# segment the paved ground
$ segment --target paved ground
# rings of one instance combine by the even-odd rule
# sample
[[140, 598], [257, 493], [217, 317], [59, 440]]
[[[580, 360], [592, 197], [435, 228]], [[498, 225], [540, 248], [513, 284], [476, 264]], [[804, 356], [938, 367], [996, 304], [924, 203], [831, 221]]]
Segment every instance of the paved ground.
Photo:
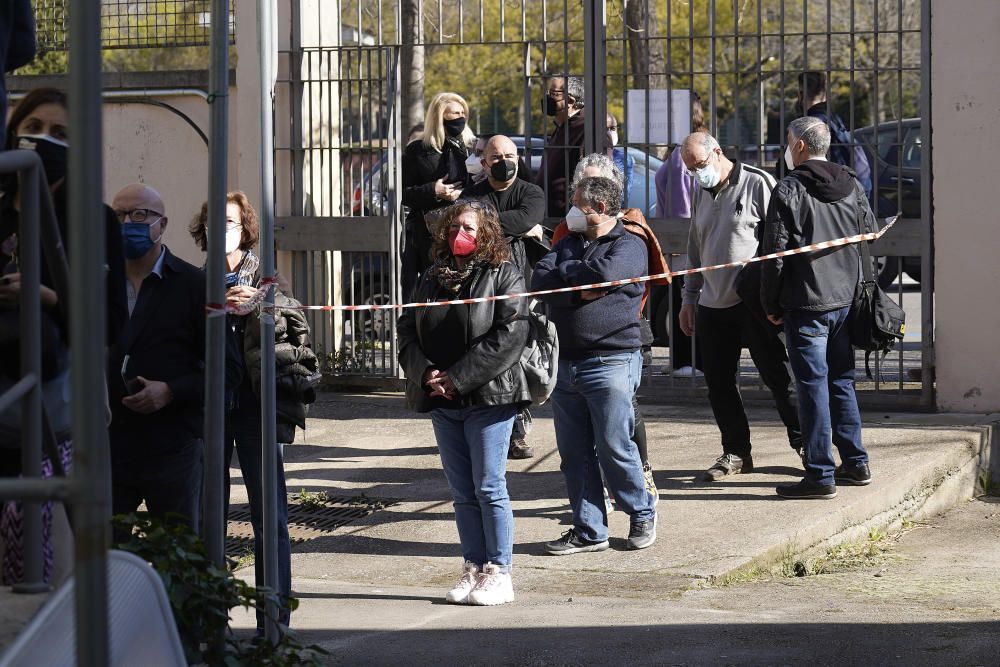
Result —
[[[404, 410], [399, 396], [324, 395], [302, 443], [287, 449], [289, 488], [398, 500], [397, 504], [295, 549], [293, 556], [294, 588], [303, 604], [292, 620], [302, 638], [328, 648], [333, 664], [580, 664], [636, 663], [643, 664], [998, 664], [1000, 588], [1000, 507], [987, 500], [968, 502], [942, 520], [934, 515], [970, 493], [980, 462], [981, 438], [971, 419], [883, 414], [866, 415], [866, 442], [872, 454], [875, 483], [867, 488], [844, 488], [836, 500], [825, 502], [782, 502], [773, 495], [774, 484], [796, 479], [798, 463], [772, 410], [753, 410], [756, 473], [710, 485], [696, 480], [718, 453], [718, 434], [705, 408], [649, 406], [645, 411], [660, 500], [659, 542], [639, 553], [622, 551], [628, 520], [619, 512], [611, 517], [612, 550], [557, 559], [543, 554], [542, 544], [565, 530], [568, 514], [549, 412], [540, 410], [531, 439], [539, 452], [535, 460], [511, 462], [508, 478], [515, 509], [515, 603], [498, 609], [445, 606], [442, 597], [461, 567], [448, 495], [428, 421]], [[760, 567], [791, 570], [796, 560], [815, 567], [802, 553], [823, 554], [833, 539], [863, 544], [872, 527], [911, 525], [903, 517], [928, 518], [902, 537], [893, 560], [880, 555], [858, 571], [801, 577], [760, 577]], [[253, 624], [248, 616], [238, 617], [238, 628]]]

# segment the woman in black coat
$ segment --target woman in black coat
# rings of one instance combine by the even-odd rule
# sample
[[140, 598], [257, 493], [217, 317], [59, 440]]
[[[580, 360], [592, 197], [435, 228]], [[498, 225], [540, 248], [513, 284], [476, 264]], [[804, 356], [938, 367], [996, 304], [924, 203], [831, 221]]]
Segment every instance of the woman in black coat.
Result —
[[409, 300], [420, 276], [429, 265], [432, 234], [430, 229], [437, 217], [432, 212], [457, 200], [461, 192], [470, 182], [465, 162], [475, 142], [475, 136], [467, 125], [469, 109], [465, 100], [455, 93], [443, 92], [433, 98], [427, 109], [422, 138], [412, 142], [406, 147], [402, 162], [402, 202], [409, 210], [406, 220], [401, 279], [404, 300]]
[[[417, 411], [430, 413], [445, 475], [452, 493], [464, 567], [458, 583], [446, 594], [446, 601], [459, 604], [494, 605], [513, 601], [513, 589], [510, 575], [513, 541], [513, 517], [505, 478], [508, 444], [517, 409], [531, 400], [520, 358], [528, 337], [527, 304], [523, 298], [479, 303], [406, 309], [398, 321], [399, 358], [407, 379], [407, 403]], [[422, 303], [519, 293], [524, 291], [523, 273], [510, 262], [510, 251], [493, 208], [479, 201], [461, 201], [445, 212], [434, 241], [434, 262], [421, 279], [414, 297]]]

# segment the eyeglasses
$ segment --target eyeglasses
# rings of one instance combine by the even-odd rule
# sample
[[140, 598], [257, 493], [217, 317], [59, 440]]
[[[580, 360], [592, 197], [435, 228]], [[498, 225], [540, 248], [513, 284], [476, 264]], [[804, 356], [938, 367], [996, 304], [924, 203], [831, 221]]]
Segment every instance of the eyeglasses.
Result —
[[147, 208], [137, 208], [129, 211], [115, 210], [114, 212], [119, 222], [124, 223], [128, 219], [133, 222], [143, 223], [150, 217], [159, 218], [163, 217], [163, 214]]
[[696, 172], [706, 168], [716, 154], [714, 152], [710, 152], [709, 156], [704, 160], [694, 166], [694, 168], [687, 170], [689, 174], [694, 175]]

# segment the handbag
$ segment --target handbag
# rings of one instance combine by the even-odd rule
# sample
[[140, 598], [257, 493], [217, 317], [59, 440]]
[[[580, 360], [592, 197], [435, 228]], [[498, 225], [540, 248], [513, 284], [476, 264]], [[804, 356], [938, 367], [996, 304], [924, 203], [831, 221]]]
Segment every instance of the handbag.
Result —
[[551, 396], [558, 379], [559, 342], [555, 324], [539, 308], [539, 303], [532, 299], [526, 318], [529, 324], [529, 334], [519, 362], [527, 381], [528, 390], [535, 404], [541, 405]]
[[[850, 342], [855, 348], [866, 351], [865, 364], [867, 377], [872, 378], [870, 363], [871, 354], [880, 352], [883, 359], [898, 341], [902, 341], [905, 331], [905, 313], [878, 284], [874, 277], [872, 267], [873, 263], [867, 241], [860, 241], [860, 249], [862, 272], [849, 313], [848, 324]], [[858, 224], [859, 234], [863, 233], [859, 217]]]

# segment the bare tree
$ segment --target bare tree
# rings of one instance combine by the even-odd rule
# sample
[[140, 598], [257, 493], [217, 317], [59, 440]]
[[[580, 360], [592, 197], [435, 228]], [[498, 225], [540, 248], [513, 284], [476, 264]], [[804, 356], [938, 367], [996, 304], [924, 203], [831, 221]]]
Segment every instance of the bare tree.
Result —
[[625, 0], [625, 25], [629, 50], [630, 68], [632, 75], [632, 87], [636, 89], [665, 86], [663, 48], [659, 40], [655, 40], [657, 20], [656, 5], [648, 0]]
[[400, 114], [402, 131], [406, 132], [414, 125], [422, 121], [424, 116], [424, 88], [425, 66], [422, 23], [422, 0], [402, 0], [400, 9], [401, 15], [402, 33], [400, 37], [401, 50], [400, 54], [401, 80], [401, 105]]

